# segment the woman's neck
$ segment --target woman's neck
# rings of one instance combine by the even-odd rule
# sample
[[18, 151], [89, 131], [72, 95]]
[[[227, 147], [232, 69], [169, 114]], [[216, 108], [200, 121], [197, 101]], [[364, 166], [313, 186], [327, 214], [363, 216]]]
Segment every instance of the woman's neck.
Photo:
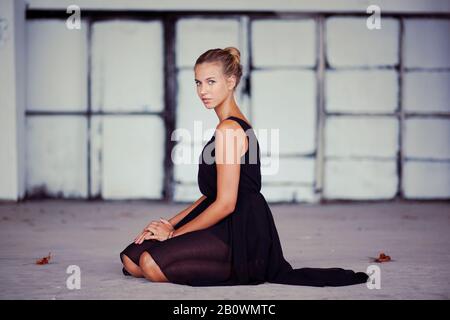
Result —
[[232, 116], [238, 117], [242, 117], [242, 114], [234, 98], [234, 95], [232, 95], [227, 99], [225, 100], [219, 105], [214, 108], [215, 112], [219, 119], [219, 123], [226, 119]]

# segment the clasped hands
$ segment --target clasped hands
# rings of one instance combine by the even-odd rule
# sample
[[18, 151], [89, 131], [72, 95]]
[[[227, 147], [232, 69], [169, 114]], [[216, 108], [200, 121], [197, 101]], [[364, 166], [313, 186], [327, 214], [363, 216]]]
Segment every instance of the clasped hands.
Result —
[[164, 241], [172, 237], [174, 229], [170, 222], [165, 219], [161, 218], [160, 217], [160, 221], [153, 221], [149, 223], [139, 235], [135, 238], [134, 243], [137, 244], [142, 244], [146, 240], [155, 239], [159, 241]]

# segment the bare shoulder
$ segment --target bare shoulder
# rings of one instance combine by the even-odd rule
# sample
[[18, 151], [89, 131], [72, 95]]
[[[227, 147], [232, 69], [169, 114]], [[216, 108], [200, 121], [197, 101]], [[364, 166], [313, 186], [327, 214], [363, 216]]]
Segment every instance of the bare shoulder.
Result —
[[222, 121], [217, 125], [216, 129], [222, 130], [231, 129], [235, 130], [238, 129], [242, 129], [240, 125], [235, 121], [230, 119], [226, 119]]
[[237, 136], [239, 140], [241, 143], [245, 140], [246, 134], [240, 124], [233, 120], [229, 119], [225, 119], [218, 124], [216, 128], [216, 131], [224, 137], [224, 139], [233, 139], [233, 136]]
[[245, 137], [246, 135], [243, 129], [240, 124], [233, 120], [229, 119], [226, 119], [222, 121], [217, 125], [216, 130], [223, 134], [230, 133], [239, 137]]

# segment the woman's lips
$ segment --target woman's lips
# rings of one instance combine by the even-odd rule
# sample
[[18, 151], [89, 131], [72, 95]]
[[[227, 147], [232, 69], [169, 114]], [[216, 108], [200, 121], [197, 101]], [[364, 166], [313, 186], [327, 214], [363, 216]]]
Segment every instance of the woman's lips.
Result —
[[202, 99], [203, 102], [207, 102], [211, 100], [212, 99], [207, 98], [209, 99]]

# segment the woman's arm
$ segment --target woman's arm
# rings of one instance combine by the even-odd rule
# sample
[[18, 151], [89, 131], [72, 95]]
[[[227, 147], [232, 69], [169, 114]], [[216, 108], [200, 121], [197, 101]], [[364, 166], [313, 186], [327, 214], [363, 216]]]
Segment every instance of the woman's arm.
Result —
[[174, 231], [171, 237], [174, 237], [190, 232], [207, 228], [215, 224], [221, 220], [234, 211], [235, 210], [227, 206], [223, 203], [215, 201], [205, 209], [202, 213], [192, 220]]
[[177, 224], [194, 209], [205, 199], [207, 198], [205, 197], [207, 196], [203, 195], [201, 197], [188, 207], [173, 217], [168, 220], [171, 224], [173, 226], [175, 226]]
[[[237, 200], [238, 189], [240, 174], [240, 160], [246, 137], [245, 133], [241, 127], [235, 121], [229, 120], [223, 120], [216, 129], [215, 151], [217, 174], [217, 195], [216, 199], [211, 205], [195, 218], [173, 232], [172, 237], [178, 236], [186, 233], [207, 228], [217, 223], [234, 211]], [[237, 143], [234, 139], [237, 138]]]

